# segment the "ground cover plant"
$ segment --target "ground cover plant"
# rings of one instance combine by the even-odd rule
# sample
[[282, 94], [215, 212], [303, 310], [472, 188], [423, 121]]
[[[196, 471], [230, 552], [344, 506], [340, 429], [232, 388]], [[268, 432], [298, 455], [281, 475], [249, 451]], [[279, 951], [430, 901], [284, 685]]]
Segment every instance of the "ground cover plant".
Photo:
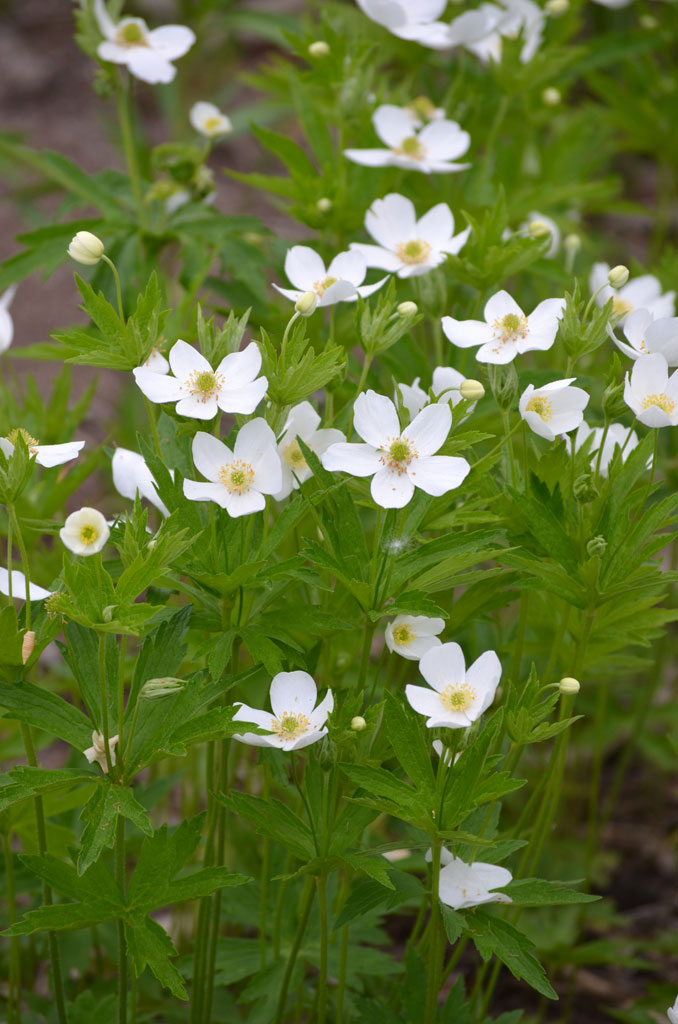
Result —
[[[477, 6], [406, 0], [248, 5], [209, 0], [161, 5], [79, 0], [72, 42], [91, 59], [92, 85], [107, 104], [121, 164], [92, 175], [62, 152], [35, 149], [10, 132], [0, 136], [0, 167], [29, 223], [0, 269], [0, 528], [4, 540], [0, 578], [0, 821], [4, 858], [0, 997], [7, 1022], [182, 1022], [454, 1024], [677, 1020], [672, 868], [658, 881], [663, 906], [639, 928], [614, 879], [622, 855], [613, 840], [633, 778], [648, 778], [655, 802], [675, 763], [678, 354], [676, 211], [676, 6], [601, 0], [509, 0]], [[46, 279], [65, 263], [74, 268], [70, 323], [44, 339], [14, 337], [12, 304], [17, 286], [39, 304]], [[258, 215], [220, 203], [217, 175], [254, 200]], [[102, 424], [97, 388], [123, 381], [115, 416]], [[102, 371], [80, 395], [71, 392], [74, 366]], [[38, 362], [52, 367], [50, 387], [40, 390], [25, 369]], [[147, 109], [163, 110], [164, 141], [146, 130]], [[254, 157], [244, 170], [233, 154], [248, 140]], [[647, 884], [637, 846], [631, 884]]]

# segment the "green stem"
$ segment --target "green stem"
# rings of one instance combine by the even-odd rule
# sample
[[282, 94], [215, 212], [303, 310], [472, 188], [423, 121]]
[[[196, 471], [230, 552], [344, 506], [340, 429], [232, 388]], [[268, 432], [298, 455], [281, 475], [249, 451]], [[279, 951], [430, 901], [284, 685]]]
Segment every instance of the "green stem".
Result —
[[305, 933], [313, 901], [314, 889], [313, 880], [310, 876], [306, 878], [300, 904], [300, 916], [296, 934], [287, 962], [279, 994], [275, 1020], [275, 1024], [283, 1024], [287, 995], [299, 950]]
[[116, 287], [116, 291], [118, 311], [121, 322], [124, 328], [125, 323], [124, 308], [123, 308], [121, 284], [118, 272], [116, 267], [112, 260], [104, 253], [101, 258], [105, 262], [109, 265], [113, 273]]
[[[265, 970], [267, 959], [267, 939], [266, 932], [268, 893], [268, 878], [270, 866], [270, 838], [266, 835], [263, 840], [260, 879], [259, 933], [260, 970]], [[267, 802], [270, 797], [270, 770], [265, 763], [264, 768], [262, 797]]]
[[328, 937], [327, 892], [327, 876], [323, 874], [317, 877], [318, 906], [320, 923], [320, 954], [318, 1000], [317, 1024], [325, 1024], [327, 1007]]
[[[21, 972], [19, 952], [19, 938], [13, 935], [10, 939], [9, 989], [8, 993], [7, 1014], [8, 1024], [21, 1024]], [[16, 901], [14, 879], [14, 868], [10, 834], [6, 831], [3, 836], [6, 888], [9, 925], [13, 925], [16, 920]]]
[[156, 422], [155, 411], [152, 404], [148, 398], [144, 395], [144, 400], [147, 410], [157, 455], [162, 459], [162, 452]]
[[520, 424], [517, 424], [513, 431], [510, 427], [510, 420], [508, 410], [502, 410], [502, 419], [504, 427], [505, 438], [508, 443], [508, 447], [512, 485], [516, 487], [516, 466], [512, 440], [512, 435]]
[[[30, 571], [27, 553], [16, 511], [13, 504], [6, 505], [9, 520], [16, 538], [17, 545], [19, 549], [22, 564], [22, 568], [25, 578], [25, 625], [27, 632], [31, 627], [30, 577]], [[10, 567], [10, 580], [11, 578], [11, 565]]]
[[441, 968], [439, 950], [439, 936], [441, 919], [438, 894], [441, 859], [442, 840], [436, 838], [433, 843], [432, 856], [432, 884], [429, 952], [428, 984], [425, 1015], [424, 1020], [426, 1024], [434, 1024], [437, 1012], [437, 1006]]
[[123, 147], [130, 177], [131, 184], [139, 225], [142, 231], [146, 229], [146, 210], [144, 205], [141, 181], [136, 149], [132, 129], [129, 106], [129, 76], [125, 87], [120, 77], [116, 77], [116, 97]]
[[[122, 920], [117, 920], [118, 940], [119, 969], [118, 978], [118, 1024], [127, 1024], [127, 956], [125, 934], [125, 926]], [[125, 897], [125, 817], [119, 813], [116, 824], [115, 855], [115, 874], [117, 883], [124, 903]]]
[[102, 734], [104, 739], [104, 745], [107, 768], [107, 772], [110, 777], [113, 768], [109, 742], [110, 731], [109, 730], [108, 707], [107, 677], [106, 668], [106, 634], [99, 632], [99, 681], [100, 693]]

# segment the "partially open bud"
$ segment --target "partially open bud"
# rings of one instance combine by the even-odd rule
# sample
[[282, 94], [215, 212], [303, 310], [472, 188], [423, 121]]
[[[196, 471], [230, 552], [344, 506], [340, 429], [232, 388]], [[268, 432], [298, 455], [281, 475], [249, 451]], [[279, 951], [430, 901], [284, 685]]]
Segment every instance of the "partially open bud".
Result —
[[569, 0], [547, 0], [545, 7], [546, 12], [553, 17], [557, 17], [561, 16], [567, 12], [570, 6]]
[[184, 688], [183, 680], [171, 677], [161, 678], [151, 679], [145, 683], [140, 692], [141, 698], [147, 700], [155, 700], [174, 695]]
[[480, 381], [473, 379], [466, 379], [461, 384], [459, 390], [462, 398], [469, 401], [477, 401], [483, 398], [485, 394], [485, 389]]
[[356, 732], [363, 731], [366, 727], [366, 720], [361, 716], [355, 716], [351, 721], [351, 729]]
[[562, 99], [560, 91], [553, 87], [547, 87], [542, 92], [541, 97], [543, 104], [550, 107], [554, 107], [559, 105]]
[[611, 286], [616, 289], [620, 288], [627, 283], [629, 276], [629, 269], [623, 265], [617, 265], [610, 270], [608, 274], [608, 281]]
[[597, 556], [601, 556], [604, 554], [607, 547], [607, 542], [604, 536], [598, 534], [597, 536], [588, 541], [586, 547], [587, 553], [590, 557]]
[[551, 235], [551, 228], [544, 220], [536, 219], [529, 222], [528, 229], [529, 233], [532, 238], [537, 239], [543, 238]]
[[303, 293], [295, 303], [295, 311], [304, 317], [310, 317], [314, 312], [318, 304], [318, 295], [313, 291], [308, 291]]
[[25, 666], [33, 651], [35, 646], [35, 632], [29, 629], [24, 635], [22, 642], [22, 662]]
[[308, 52], [311, 57], [317, 59], [323, 58], [329, 55], [330, 51], [329, 45], [324, 41], [315, 41], [309, 45]]
[[565, 248], [569, 251], [575, 253], [581, 248], [581, 239], [579, 235], [575, 233], [571, 233], [566, 236], [563, 243]]
[[579, 693], [580, 689], [580, 684], [578, 680], [572, 677], [563, 677], [559, 683], [559, 690], [561, 694], [573, 696]]
[[573, 486], [573, 494], [576, 501], [580, 504], [586, 504], [595, 500], [598, 496], [598, 490], [595, 485], [593, 475], [589, 473], [584, 473], [575, 479]]
[[86, 231], [79, 231], [73, 238], [68, 248], [68, 255], [76, 261], [81, 264], [90, 266], [98, 263], [105, 250], [103, 242], [96, 236], [90, 232]]
[[332, 206], [332, 202], [329, 198], [325, 197], [321, 197], [316, 204], [317, 208], [320, 212], [325, 213], [329, 211]]
[[403, 301], [397, 307], [397, 313], [402, 317], [411, 317], [417, 314], [418, 310], [417, 304], [412, 301]]

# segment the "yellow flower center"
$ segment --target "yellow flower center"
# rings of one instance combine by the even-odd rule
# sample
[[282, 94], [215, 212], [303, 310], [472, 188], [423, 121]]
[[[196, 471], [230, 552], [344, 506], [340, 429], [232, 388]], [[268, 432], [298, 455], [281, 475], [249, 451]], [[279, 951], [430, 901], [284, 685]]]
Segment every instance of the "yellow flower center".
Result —
[[471, 706], [476, 697], [475, 691], [465, 683], [463, 684], [451, 684], [446, 687], [441, 695], [441, 703], [448, 709], [455, 712], [464, 712]]
[[526, 406], [526, 411], [536, 412], [545, 423], [553, 417], [552, 403], [549, 400], [541, 396], [535, 396], [529, 400]]
[[381, 449], [381, 454], [380, 461], [389, 468], [401, 475], [405, 472], [412, 459], [417, 457], [417, 451], [407, 439], [403, 438], [389, 438], [387, 447]]
[[22, 437], [31, 455], [37, 454], [37, 446], [39, 445], [39, 441], [33, 437], [23, 428], [14, 428], [7, 436], [7, 440], [13, 445], [15, 445], [20, 435]]
[[299, 444], [298, 440], [295, 438], [292, 442], [285, 447], [283, 451], [283, 456], [290, 468], [299, 470], [306, 467], [307, 463]]
[[407, 107], [421, 118], [425, 120], [431, 120], [435, 115], [437, 109], [433, 103], [427, 96], [421, 95], [413, 100]]
[[674, 401], [669, 398], [665, 393], [653, 393], [645, 396], [642, 401], [643, 408], [647, 409], [655, 405], [669, 415], [674, 411], [675, 405]]
[[393, 638], [395, 643], [401, 645], [409, 645], [416, 637], [416, 635], [409, 624], [401, 624], [393, 629]]
[[403, 155], [420, 161], [424, 159], [427, 151], [416, 136], [411, 136], [402, 140], [399, 147], [395, 148], [394, 151], [397, 155]]
[[529, 332], [528, 321], [526, 316], [521, 316], [514, 313], [508, 313], [503, 318], [499, 318], [494, 321], [493, 327], [495, 339], [502, 343], [511, 342], [515, 342], [519, 339], [524, 339]]
[[99, 532], [95, 526], [91, 524], [86, 524], [80, 528], [80, 538], [81, 542], [88, 545], [96, 542], [99, 536]]
[[215, 133], [221, 130], [222, 126], [222, 119], [217, 116], [209, 116], [204, 120], [203, 127], [205, 131], [209, 134]]
[[224, 383], [223, 377], [210, 370], [208, 371], [194, 371], [188, 379], [187, 383], [190, 393], [201, 402], [206, 402], [214, 397], [220, 390]]
[[309, 731], [310, 727], [310, 723], [307, 717], [302, 714], [296, 714], [289, 712], [284, 712], [281, 716], [272, 719], [271, 728], [281, 739], [286, 740], [295, 739]]
[[148, 44], [145, 33], [142, 27], [138, 22], [132, 21], [118, 26], [116, 31], [115, 42], [121, 46], [130, 48], [136, 46], [148, 46]]
[[428, 257], [431, 251], [431, 247], [429, 243], [420, 239], [416, 239], [406, 242], [402, 242], [397, 245], [396, 252], [402, 262], [411, 265], [415, 265], [424, 263]]
[[219, 472], [219, 477], [220, 481], [231, 494], [236, 494], [241, 495], [250, 491], [255, 474], [251, 465], [242, 461], [237, 460], [227, 465], [224, 465]]
[[633, 311], [633, 304], [628, 301], [617, 296], [613, 297], [613, 311], [616, 315], [623, 316]]
[[324, 280], [315, 282], [313, 285], [313, 289], [319, 297], [322, 297], [325, 291], [330, 287], [337, 282], [337, 278], [328, 276]]

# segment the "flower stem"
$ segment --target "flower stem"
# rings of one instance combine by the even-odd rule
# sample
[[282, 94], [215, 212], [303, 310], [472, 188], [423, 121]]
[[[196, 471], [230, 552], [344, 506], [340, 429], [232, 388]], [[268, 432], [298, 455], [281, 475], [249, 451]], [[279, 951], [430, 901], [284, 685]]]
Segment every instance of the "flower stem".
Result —
[[279, 994], [275, 1020], [275, 1024], [283, 1024], [285, 1008], [288, 990], [298, 954], [306, 929], [313, 901], [314, 889], [313, 880], [310, 876], [306, 878], [300, 904], [300, 917], [292, 948], [289, 955]]
[[438, 995], [440, 984], [440, 975], [439, 934], [441, 921], [438, 895], [441, 860], [442, 839], [436, 838], [433, 843], [432, 856], [432, 882], [429, 951], [428, 983], [424, 1024], [434, 1024], [436, 1016]]
[[105, 262], [109, 265], [113, 273], [116, 287], [116, 293], [119, 317], [123, 326], [125, 325], [125, 320], [122, 296], [121, 284], [118, 272], [116, 267], [112, 260], [104, 253], [101, 258]]
[[320, 956], [317, 1024], [325, 1024], [327, 1007], [328, 935], [327, 894], [327, 874], [322, 874], [317, 877], [318, 906], [320, 922]]
[[[119, 970], [118, 977], [118, 1024], [127, 1024], [127, 959], [125, 933], [125, 924], [120, 918], [117, 923], [118, 937]], [[116, 823], [115, 854], [115, 874], [117, 883], [124, 902], [125, 894], [125, 817], [119, 813]]]
[[[21, 975], [19, 941], [18, 936], [12, 936], [10, 940], [8, 1001], [7, 1006], [7, 1024], [21, 1024]], [[9, 832], [3, 832], [3, 839], [6, 887], [9, 924], [13, 925], [16, 920], [16, 902], [14, 880], [13, 856], [11, 846], [11, 836]]]
[[123, 147], [128, 168], [135, 205], [140, 228], [145, 231], [146, 225], [146, 211], [144, 205], [140, 173], [130, 117], [129, 102], [129, 77], [125, 86], [120, 78], [116, 77], [116, 97]]
[[[103, 633], [99, 633], [99, 679], [101, 710], [101, 720], [102, 732], [104, 739], [104, 743], [107, 771], [110, 777], [112, 769], [112, 761], [109, 743], [110, 730], [109, 730], [108, 707], [107, 676], [106, 669], [106, 635]], [[95, 558], [99, 558], [98, 554]]]

